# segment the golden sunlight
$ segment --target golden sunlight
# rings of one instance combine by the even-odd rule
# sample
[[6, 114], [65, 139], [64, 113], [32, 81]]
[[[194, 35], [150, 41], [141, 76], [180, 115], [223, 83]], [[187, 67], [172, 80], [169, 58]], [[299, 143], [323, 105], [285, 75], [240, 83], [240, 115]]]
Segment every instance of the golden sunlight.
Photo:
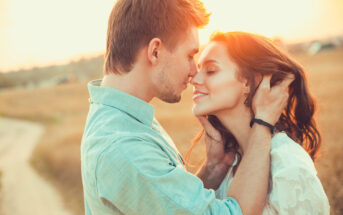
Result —
[[[339, 33], [343, 33], [343, 23], [342, 14], [343, 10], [342, 3], [338, 0], [331, 0], [326, 1], [322, 0], [261, 0], [257, 1], [253, 0], [228, 0], [224, 1], [220, 0], [204, 0], [205, 5], [212, 13], [210, 24], [206, 29], [201, 30], [200, 38], [201, 42], [206, 41], [208, 37], [214, 30], [229, 31], [245, 31], [257, 33], [272, 37], [279, 36], [289, 42], [293, 42], [301, 40], [306, 40], [321, 37], [331, 36]], [[329, 31], [322, 29], [330, 27]]]
[[[27, 1], [17, 0], [0, 0], [0, 72], [26, 67], [38, 66], [66, 61], [74, 58], [104, 51], [107, 25], [107, 20], [115, 0], [104, 0], [100, 1], [88, 0], [31, 0]], [[209, 25], [204, 29], [200, 30], [200, 43], [206, 43], [210, 35], [214, 30], [229, 31], [247, 31], [261, 34], [271, 37], [278, 36], [288, 42], [316, 39], [343, 34], [343, 0], [227, 0], [203, 0], [205, 5], [212, 14]]]
[[[0, 43], [5, 45], [0, 47], [0, 71], [5, 70], [29, 67], [32, 66], [59, 63], [81, 55], [85, 55], [98, 52], [104, 50], [108, 16], [113, 6], [114, 0], [103, 0], [99, 1], [87, 0], [58, 0], [32, 0], [28, 1], [14, 0], [0, 0], [6, 6], [5, 10], [1, 7], [0, 16], [6, 16], [6, 20], [0, 24], [0, 30], [1, 34]], [[2, 14], [6, 10], [6, 14]]]

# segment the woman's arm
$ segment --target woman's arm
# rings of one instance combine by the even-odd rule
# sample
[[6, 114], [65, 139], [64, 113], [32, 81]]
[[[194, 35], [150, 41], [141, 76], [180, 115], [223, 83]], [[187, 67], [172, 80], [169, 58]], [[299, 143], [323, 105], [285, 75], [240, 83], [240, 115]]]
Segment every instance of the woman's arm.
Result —
[[268, 185], [270, 161], [270, 145], [271, 135], [269, 129], [260, 125], [254, 125], [249, 147], [247, 151], [243, 156], [229, 190], [228, 196], [236, 199], [242, 208], [243, 214], [247, 215], [256, 214], [261, 214], [263, 210], [267, 193]]
[[[228, 196], [236, 199], [245, 215], [257, 214], [261, 214], [263, 210], [267, 193], [269, 174], [270, 160], [269, 156], [271, 135], [269, 128], [263, 126], [256, 123], [252, 129], [251, 138], [249, 139], [248, 148], [244, 156], [241, 161], [229, 191]], [[289, 84], [293, 81], [293, 76], [270, 89], [270, 82], [271, 76], [265, 76], [262, 81], [257, 91], [253, 101], [253, 106], [256, 118], [262, 119], [271, 124], [275, 124], [279, 118], [287, 102], [288, 97], [287, 88]], [[198, 176], [203, 180], [204, 184], [210, 184], [218, 187], [221, 181], [217, 180], [218, 178], [223, 179], [228, 170], [224, 168], [216, 168], [223, 171], [213, 171], [217, 165], [222, 165], [222, 161], [230, 159], [216, 159], [215, 153], [208, 157], [207, 162], [216, 165], [204, 165], [202, 169], [198, 172]], [[213, 145], [218, 147], [206, 147], [220, 153], [218, 142], [218, 138], [212, 138], [213, 143], [207, 141], [207, 145]], [[201, 122], [208, 134], [216, 134], [205, 120], [205, 123]]]

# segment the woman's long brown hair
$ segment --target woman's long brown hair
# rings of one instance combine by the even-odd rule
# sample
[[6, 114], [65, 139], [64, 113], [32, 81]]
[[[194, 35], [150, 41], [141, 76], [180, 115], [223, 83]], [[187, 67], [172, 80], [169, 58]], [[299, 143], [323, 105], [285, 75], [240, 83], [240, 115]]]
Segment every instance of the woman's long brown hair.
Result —
[[[238, 75], [247, 80], [251, 90], [245, 102], [250, 109], [252, 116], [254, 116], [252, 108], [252, 99], [260, 82], [263, 75], [272, 75], [271, 82], [271, 87], [279, 83], [289, 74], [294, 74], [295, 80], [289, 85], [289, 96], [288, 103], [276, 125], [277, 129], [281, 131], [285, 131], [290, 137], [304, 148], [311, 157], [313, 161], [317, 158], [318, 151], [321, 145], [321, 136], [314, 118], [314, 114], [316, 109], [314, 99], [310, 93], [304, 69], [286, 53], [273, 44], [269, 39], [258, 35], [242, 32], [232, 32], [226, 33], [216, 32], [211, 36], [211, 41], [221, 42], [227, 48], [227, 52], [229, 56], [239, 68]], [[237, 153], [241, 158], [241, 154], [238, 151], [239, 147], [238, 143], [232, 133], [225, 128], [217, 117], [209, 114], [208, 118], [210, 122], [221, 134], [225, 144], [225, 150]], [[204, 132], [202, 131], [194, 140], [186, 156], [186, 160], [189, 160], [192, 149], [199, 141]]]

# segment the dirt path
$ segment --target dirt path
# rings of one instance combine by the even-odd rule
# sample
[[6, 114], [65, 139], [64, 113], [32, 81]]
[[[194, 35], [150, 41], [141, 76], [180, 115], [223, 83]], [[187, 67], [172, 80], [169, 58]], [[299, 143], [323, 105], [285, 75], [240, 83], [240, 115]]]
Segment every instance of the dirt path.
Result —
[[29, 159], [36, 144], [43, 133], [44, 129], [41, 125], [29, 122], [4, 118], [0, 118], [0, 168], [3, 173], [2, 176], [2, 204], [1, 204], [3, 215], [71, 215], [65, 208], [64, 210], [61, 198], [55, 189], [46, 181], [38, 175], [29, 163]]

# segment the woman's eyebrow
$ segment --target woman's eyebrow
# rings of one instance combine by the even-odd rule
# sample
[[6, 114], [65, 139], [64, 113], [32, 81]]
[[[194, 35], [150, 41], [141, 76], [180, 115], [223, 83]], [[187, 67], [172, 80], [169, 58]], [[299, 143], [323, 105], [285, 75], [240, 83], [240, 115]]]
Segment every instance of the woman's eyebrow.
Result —
[[204, 66], [211, 63], [217, 63], [217, 61], [213, 59], [209, 59], [205, 60], [205, 61], [198, 64], [197, 65], [198, 68], [200, 68], [200, 65]]

